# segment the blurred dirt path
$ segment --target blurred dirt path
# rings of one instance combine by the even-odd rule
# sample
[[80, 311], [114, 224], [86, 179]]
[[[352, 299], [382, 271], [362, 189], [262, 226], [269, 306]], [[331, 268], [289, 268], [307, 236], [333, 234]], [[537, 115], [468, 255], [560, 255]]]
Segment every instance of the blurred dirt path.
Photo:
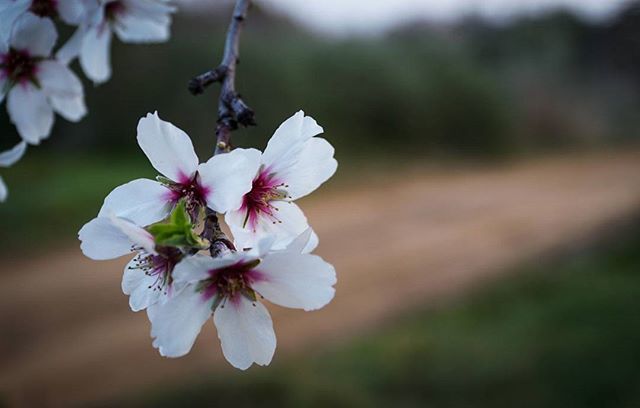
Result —
[[[355, 335], [414, 306], [446, 300], [473, 286], [495, 277], [514, 263], [539, 256], [593, 236], [616, 220], [623, 220], [640, 208], [640, 152], [557, 158], [497, 167], [454, 172], [419, 170], [381, 177], [374, 173], [359, 184], [320, 193], [301, 203], [322, 241], [319, 253], [336, 266], [339, 278], [336, 299], [324, 310], [308, 313], [271, 306], [279, 343], [274, 361], [282, 359], [287, 352], [314, 350]], [[99, 400], [138, 392], [211, 372], [213, 366], [223, 375], [231, 369], [223, 362], [212, 322], [207, 325], [190, 355], [174, 360], [161, 358], [152, 347], [145, 313], [132, 313], [120, 288], [121, 271], [127, 259], [97, 263], [83, 257], [74, 241], [66, 249], [30, 259], [4, 262], [0, 279], [0, 399], [17, 406], [67, 406], [73, 403]]]

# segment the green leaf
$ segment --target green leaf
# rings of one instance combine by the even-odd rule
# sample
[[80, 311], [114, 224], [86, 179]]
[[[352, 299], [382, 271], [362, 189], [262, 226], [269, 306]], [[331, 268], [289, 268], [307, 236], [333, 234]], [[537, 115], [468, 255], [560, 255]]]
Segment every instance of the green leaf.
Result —
[[185, 247], [192, 247], [202, 249], [207, 247], [206, 242], [195, 233], [189, 216], [186, 210], [184, 202], [180, 201], [171, 213], [168, 220], [166, 222], [154, 224], [147, 229], [154, 237], [156, 245], [164, 246]]
[[176, 184], [174, 181], [166, 177], [159, 175], [157, 177], [156, 175], [156, 180], [162, 184], [166, 186], [170, 186]]

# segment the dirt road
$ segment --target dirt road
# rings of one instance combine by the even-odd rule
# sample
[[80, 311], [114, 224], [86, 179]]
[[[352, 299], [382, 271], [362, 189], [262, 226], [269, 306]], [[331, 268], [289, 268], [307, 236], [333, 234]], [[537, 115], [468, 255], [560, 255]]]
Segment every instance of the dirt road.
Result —
[[[443, 300], [499, 275], [506, 267], [590, 237], [615, 220], [622, 220], [640, 209], [640, 152], [557, 158], [449, 174], [418, 169], [395, 176], [370, 177], [351, 188], [333, 189], [301, 203], [322, 241], [319, 253], [336, 266], [339, 278], [336, 298], [325, 310], [308, 313], [271, 306], [279, 342], [276, 361], [286, 354], [343, 340], [415, 306]], [[83, 257], [74, 241], [66, 249], [35, 258], [4, 262], [0, 282], [0, 396], [13, 406], [58, 406], [78, 402], [103, 399], [175, 382], [185, 376], [208, 372], [214, 367], [230, 371], [222, 360], [213, 324], [208, 324], [189, 356], [174, 360], [161, 358], [151, 346], [145, 313], [132, 313], [120, 288], [121, 271], [127, 259], [98, 263]]]

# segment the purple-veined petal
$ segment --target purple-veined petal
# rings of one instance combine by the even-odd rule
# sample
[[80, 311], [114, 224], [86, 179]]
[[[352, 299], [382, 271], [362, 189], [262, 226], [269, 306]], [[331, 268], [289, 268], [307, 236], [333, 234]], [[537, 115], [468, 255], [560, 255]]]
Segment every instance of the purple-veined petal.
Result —
[[189, 353], [203, 325], [211, 315], [211, 301], [205, 299], [196, 290], [195, 285], [188, 285], [165, 303], [159, 302], [148, 307], [147, 312], [151, 325], [151, 335], [154, 339], [153, 346], [158, 349], [161, 355], [167, 357], [179, 357]]
[[307, 311], [321, 308], [333, 299], [335, 292], [333, 286], [336, 282], [335, 268], [317, 255], [280, 252], [275, 252], [265, 256], [256, 269], [262, 278], [252, 283], [252, 288], [271, 302], [286, 307], [303, 309]]
[[201, 185], [207, 189], [207, 205], [215, 211], [222, 213], [239, 208], [242, 204], [243, 196], [251, 190], [253, 181], [260, 165], [260, 152], [255, 149], [236, 149], [228, 153], [215, 155], [205, 163], [201, 164], [198, 168]]
[[0, 153], [0, 167], [9, 167], [16, 163], [24, 154], [26, 150], [27, 146], [26, 142], [22, 141], [10, 149]]
[[266, 308], [258, 301], [253, 302], [242, 295], [236, 295], [233, 299], [228, 299], [214, 311], [214, 320], [221, 343], [223, 353], [228, 362], [235, 367], [242, 370], [249, 368], [254, 363], [261, 365], [267, 365], [271, 362], [276, 346], [276, 339], [271, 318]]
[[161, 120], [156, 112], [147, 115], [139, 121], [137, 129], [137, 139], [140, 146], [156, 170], [173, 181], [184, 183], [189, 182], [198, 167], [199, 161], [189, 137], [186, 133], [169, 122]]
[[246, 255], [240, 252], [235, 253], [230, 253], [225, 256], [217, 258], [212, 258], [208, 256], [200, 255], [196, 255], [185, 258], [175, 266], [173, 273], [174, 280], [178, 282], [186, 282], [193, 283], [210, 278], [209, 271], [225, 267], [246, 259]]
[[273, 249], [284, 249], [287, 245], [308, 228], [308, 222], [303, 212], [295, 203], [283, 201], [271, 201], [270, 205], [274, 208], [272, 216], [260, 212], [253, 223], [251, 218], [245, 223], [247, 218], [246, 211], [235, 211], [227, 213], [225, 220], [240, 248], [251, 248], [255, 246], [260, 238], [266, 235], [272, 235], [276, 238], [273, 244]]
[[125, 268], [121, 285], [122, 291], [129, 296], [129, 304], [131, 309], [135, 312], [145, 309], [150, 306], [159, 302], [165, 303], [173, 296], [175, 296], [186, 286], [182, 283], [174, 281], [169, 287], [158, 287], [158, 280], [162, 278], [157, 275], [147, 273], [138, 267], [137, 262], [139, 262], [137, 257], [129, 262]]
[[124, 294], [129, 295], [129, 304], [131, 309], [135, 312], [146, 309], [149, 306], [158, 302], [161, 297], [166, 296], [162, 290], [155, 290], [154, 286], [157, 280], [156, 276], [147, 274], [142, 270], [136, 267], [137, 258], [134, 258], [125, 266], [121, 287]]
[[97, 84], [105, 82], [111, 77], [110, 48], [112, 33], [106, 22], [87, 29], [84, 34], [80, 48], [80, 64], [87, 77]]
[[37, 16], [29, 12], [21, 15], [15, 22], [11, 34], [9, 45], [15, 49], [28, 51], [31, 56], [49, 57], [57, 38], [57, 33], [54, 25], [51, 19]]
[[84, 225], [79, 232], [78, 236], [81, 242], [81, 249], [85, 256], [95, 260], [102, 260], [113, 259], [128, 254], [132, 252], [132, 243], [130, 238], [112, 223], [111, 219], [107, 217], [98, 217], [93, 219]]
[[7, 99], [7, 109], [11, 120], [16, 126], [21, 137], [30, 144], [37, 144], [49, 135], [54, 121], [54, 116], [52, 108], [47, 101], [45, 94], [34, 86], [28, 83], [14, 85], [9, 92]]
[[137, 179], [117, 187], [108, 194], [98, 215], [103, 217], [113, 213], [118, 216], [129, 220], [140, 226], [146, 226], [162, 220], [170, 213], [172, 206], [169, 200], [170, 191], [161, 184], [155, 181], [147, 179]]

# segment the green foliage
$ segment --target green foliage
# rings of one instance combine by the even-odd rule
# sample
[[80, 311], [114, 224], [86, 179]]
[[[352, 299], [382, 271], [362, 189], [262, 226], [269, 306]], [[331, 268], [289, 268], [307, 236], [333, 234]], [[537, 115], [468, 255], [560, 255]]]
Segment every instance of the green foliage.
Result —
[[147, 228], [149, 232], [153, 235], [156, 245], [163, 246], [188, 247], [202, 248], [206, 247], [201, 238], [194, 232], [192, 223], [183, 200], [181, 200], [175, 207], [166, 221], [152, 225]]
[[619, 241], [592, 252], [575, 254], [567, 259], [532, 265], [507, 281], [481, 291], [464, 301], [438, 310], [427, 310], [368, 333], [365, 337], [331, 351], [299, 356], [287, 362], [264, 369], [254, 368], [242, 374], [231, 369], [213, 373], [207, 378], [185, 379], [183, 385], [150, 397], [129, 401], [129, 405], [161, 407], [221, 405], [275, 407], [389, 407], [520, 407], [581, 408], [610, 406], [635, 408], [640, 402], [640, 335], [638, 299], [640, 288], [640, 229], [632, 238]]

